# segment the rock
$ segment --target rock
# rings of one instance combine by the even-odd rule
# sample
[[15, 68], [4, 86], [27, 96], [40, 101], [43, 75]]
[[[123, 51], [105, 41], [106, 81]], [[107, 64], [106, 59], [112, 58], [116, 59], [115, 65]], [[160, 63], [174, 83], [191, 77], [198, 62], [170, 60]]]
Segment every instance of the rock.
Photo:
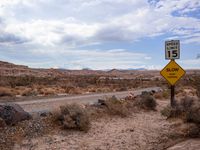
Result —
[[2, 128], [6, 127], [6, 125], [5, 121], [1, 118], [0, 119], [0, 128]]
[[52, 113], [50, 111], [46, 110], [42, 111], [40, 111], [39, 114], [40, 117], [46, 117], [52, 115]]
[[7, 125], [14, 125], [21, 121], [26, 120], [27, 120], [31, 119], [31, 115], [23, 110], [18, 104], [11, 103], [9, 104], [0, 105], [0, 117], [4, 120]]
[[101, 99], [98, 99], [98, 104], [101, 105], [106, 105], [105, 100]]

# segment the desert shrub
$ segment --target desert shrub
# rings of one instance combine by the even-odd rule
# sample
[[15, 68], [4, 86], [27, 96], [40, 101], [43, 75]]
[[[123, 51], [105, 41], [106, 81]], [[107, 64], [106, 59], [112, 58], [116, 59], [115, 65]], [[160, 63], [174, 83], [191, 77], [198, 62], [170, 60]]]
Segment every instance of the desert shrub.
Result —
[[40, 93], [46, 95], [44, 96], [51, 95], [55, 95], [56, 93], [54, 89], [52, 88], [44, 88], [40, 90]]
[[75, 104], [68, 104], [60, 107], [60, 112], [55, 114], [53, 114], [55, 119], [59, 121], [65, 129], [77, 129], [83, 131], [88, 131], [90, 127], [90, 121], [89, 116], [87, 112], [84, 108], [79, 105], [74, 103]]
[[1, 87], [0, 90], [0, 97], [7, 96], [14, 96], [15, 95], [10, 89]]
[[200, 135], [200, 104], [199, 100], [195, 99], [191, 97], [183, 97], [185, 98], [181, 99], [179, 103], [178, 102], [174, 108], [173, 108], [170, 106], [165, 107], [160, 113], [168, 118], [178, 118], [182, 119], [184, 123], [181, 127], [182, 132], [185, 137], [199, 137]]
[[188, 137], [195, 138], [200, 136], [200, 126], [196, 124], [191, 124], [188, 128], [187, 132], [186, 133], [187, 138]]
[[187, 122], [191, 122], [193, 123], [200, 124], [200, 101], [191, 97], [186, 97], [182, 99], [181, 99], [179, 103], [178, 102], [174, 108], [173, 108], [170, 106], [165, 107], [161, 112], [161, 114], [169, 118], [172, 117], [178, 117], [182, 119]]
[[170, 94], [169, 90], [164, 90], [162, 94], [162, 97], [166, 99], [170, 98], [169, 97], [169, 92]]
[[174, 107], [169, 106], [169, 105], [162, 110], [161, 109], [161, 114], [167, 117], [167, 118], [171, 118], [175, 117], [175, 118], [179, 117], [180, 118], [185, 119], [187, 113], [188, 115], [190, 111], [191, 112], [194, 101], [195, 100], [191, 97], [187, 97], [189, 96], [183, 98], [179, 101], [181, 102], [176, 103], [176, 106]]
[[21, 95], [24, 96], [37, 96], [38, 94], [37, 90], [30, 89], [26, 89], [28, 90], [23, 91]]
[[181, 99], [179, 104], [183, 112], [186, 112], [190, 110], [194, 102], [194, 98], [186, 96], [187, 97], [185, 97]]
[[105, 108], [105, 106], [89, 105], [90, 104], [86, 105], [87, 112], [89, 116], [90, 120], [98, 120], [99, 118], [106, 117], [107, 116], [107, 112]]
[[190, 122], [197, 123], [195, 124], [200, 124], [200, 105], [196, 106], [194, 106], [189, 109], [186, 113], [185, 117], [185, 121]]
[[115, 96], [111, 96], [113, 97], [107, 98], [107, 100], [105, 100], [105, 105], [107, 109], [107, 112], [112, 115], [117, 115], [122, 117], [126, 117], [128, 114], [128, 108], [126, 107], [126, 103], [117, 99]]
[[157, 105], [156, 101], [152, 95], [148, 92], [142, 92], [142, 94], [139, 99], [138, 99], [136, 103], [137, 103], [138, 106], [144, 109], [151, 110], [155, 110]]
[[174, 118], [181, 116], [182, 115], [182, 111], [181, 111], [180, 107], [177, 106], [173, 108], [172, 107], [168, 105], [168, 106], [164, 108], [161, 110], [161, 114], [166, 117], [169, 118], [176, 117]]
[[176, 130], [182, 135], [185, 137], [195, 138], [200, 136], [200, 129], [199, 125], [192, 123], [184, 123], [186, 124], [181, 124]]
[[198, 124], [200, 124], [200, 101], [197, 99], [192, 98], [194, 97], [190, 97], [186, 96], [185, 98], [181, 99], [180, 103], [179, 104], [182, 112], [184, 116], [184, 120], [187, 122], [192, 122]]
[[116, 91], [127, 91], [129, 89], [126, 87], [119, 87], [121, 88], [117, 88]]
[[191, 86], [195, 88], [196, 90], [197, 97], [200, 98], [200, 78], [198, 74], [188, 77], [190, 82], [188, 83], [192, 85]]

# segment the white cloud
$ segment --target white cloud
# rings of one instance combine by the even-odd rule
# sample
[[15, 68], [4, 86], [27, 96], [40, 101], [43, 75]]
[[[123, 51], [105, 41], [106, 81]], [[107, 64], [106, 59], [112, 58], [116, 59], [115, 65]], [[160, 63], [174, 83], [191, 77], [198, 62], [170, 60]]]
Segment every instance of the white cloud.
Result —
[[[0, 0], [0, 45], [7, 45], [15, 48], [16, 43], [21, 45], [20, 49], [24, 49], [31, 54], [36, 56], [43, 54], [55, 60], [61, 58], [57, 64], [62, 61], [64, 56], [69, 59], [70, 64], [65, 66], [69, 66], [78, 68], [82, 67], [101, 68], [131, 68], [131, 66], [144, 66], [148, 68], [157, 68], [154, 66], [146, 66], [144, 65], [153, 58], [147, 54], [131, 52], [123, 49], [105, 50], [103, 48], [99, 48], [102, 50], [80, 50], [81, 47], [98, 44], [101, 45], [111, 42], [132, 42], [140, 40], [144, 38], [155, 37], [162, 35], [170, 35], [167, 39], [178, 38], [182, 40], [182, 43], [196, 43], [200, 44], [200, 19], [189, 14], [200, 9], [200, 0], [159, 0], [161, 1], [153, 0], [81, 0]], [[47, 66], [49, 62], [44, 64]]]
[[187, 59], [178, 61], [185, 69], [199, 69], [200, 67], [199, 68], [200, 64], [200, 59]]
[[[128, 51], [124, 49], [99, 50], [68, 50], [62, 49], [58, 51], [55, 53], [56, 50], [46, 49], [47, 50], [41, 49], [33, 49], [31, 50], [26, 52], [26, 53], [18, 51], [18, 57], [23, 57], [27, 58], [19, 61], [11, 61], [17, 63], [24, 64], [24, 63], [30, 66], [31, 67], [36, 67], [38, 66], [48, 68], [54, 66], [56, 66], [60, 68], [77, 69], [87, 68], [96, 69], [109, 69], [116, 68], [120, 69], [137, 68], [141, 68], [141, 66], [147, 65], [149, 62], [149, 57], [148, 55], [144, 53], [140, 53], [132, 51]], [[41, 57], [45, 58], [43, 61]], [[33, 57], [36, 59], [31, 59]]]
[[188, 43], [193, 42], [199, 42], [195, 39], [200, 38], [200, 34], [196, 37], [190, 36], [196, 32], [200, 32], [200, 23], [199, 19], [185, 16], [178, 17], [172, 16], [172, 13], [176, 11], [183, 13], [194, 11], [200, 7], [200, 2], [196, 0], [191, 1], [187, 0], [176, 0], [172, 1], [170, 0], [150, 1], [150, 3], [144, 0], [97, 0], [96, 1], [90, 0], [70, 0], [66, 1], [62, 0], [57, 1], [53, 0], [48, 1], [44, 0], [4, 0], [0, 2], [1, 10], [0, 15], [5, 21], [4, 31], [17, 36], [23, 36], [36, 44], [51, 46], [62, 42], [70, 46], [85, 45], [93, 43], [98, 43], [106, 41], [136, 41], [142, 38], [159, 36], [168, 32], [184, 40]]

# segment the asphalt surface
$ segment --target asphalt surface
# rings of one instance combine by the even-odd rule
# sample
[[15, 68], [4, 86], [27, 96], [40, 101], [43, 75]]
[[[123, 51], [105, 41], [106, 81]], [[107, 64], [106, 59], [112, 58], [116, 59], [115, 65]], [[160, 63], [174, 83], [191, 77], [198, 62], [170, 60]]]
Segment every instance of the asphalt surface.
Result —
[[142, 91], [153, 91], [151, 90], [157, 91], [161, 89], [158, 87], [152, 87], [150, 88], [146, 88], [140, 89], [133, 91], [114, 92], [107, 93], [89, 94], [82, 95], [68, 96], [60, 98], [55, 98], [41, 99], [37, 99], [29, 101], [25, 101], [17, 102], [15, 103], [19, 104], [25, 111], [30, 112], [39, 112], [46, 111], [55, 110], [59, 108], [59, 106], [69, 103], [91, 104], [97, 102], [99, 98], [100, 99], [104, 99], [105, 97], [109, 97], [114, 95], [118, 98], [123, 98], [127, 96], [131, 93], [132, 93], [135, 95], [140, 95]]

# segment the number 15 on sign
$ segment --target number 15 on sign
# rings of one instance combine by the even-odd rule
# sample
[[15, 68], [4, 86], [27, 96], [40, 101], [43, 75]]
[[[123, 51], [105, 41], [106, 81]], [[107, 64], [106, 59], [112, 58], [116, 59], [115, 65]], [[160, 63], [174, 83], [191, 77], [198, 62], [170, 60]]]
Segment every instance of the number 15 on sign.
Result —
[[181, 58], [180, 57], [180, 41], [178, 40], [173, 40], [169, 41], [166, 41], [165, 44], [165, 59], [169, 59], [167, 60], [171, 59], [172, 60]]

